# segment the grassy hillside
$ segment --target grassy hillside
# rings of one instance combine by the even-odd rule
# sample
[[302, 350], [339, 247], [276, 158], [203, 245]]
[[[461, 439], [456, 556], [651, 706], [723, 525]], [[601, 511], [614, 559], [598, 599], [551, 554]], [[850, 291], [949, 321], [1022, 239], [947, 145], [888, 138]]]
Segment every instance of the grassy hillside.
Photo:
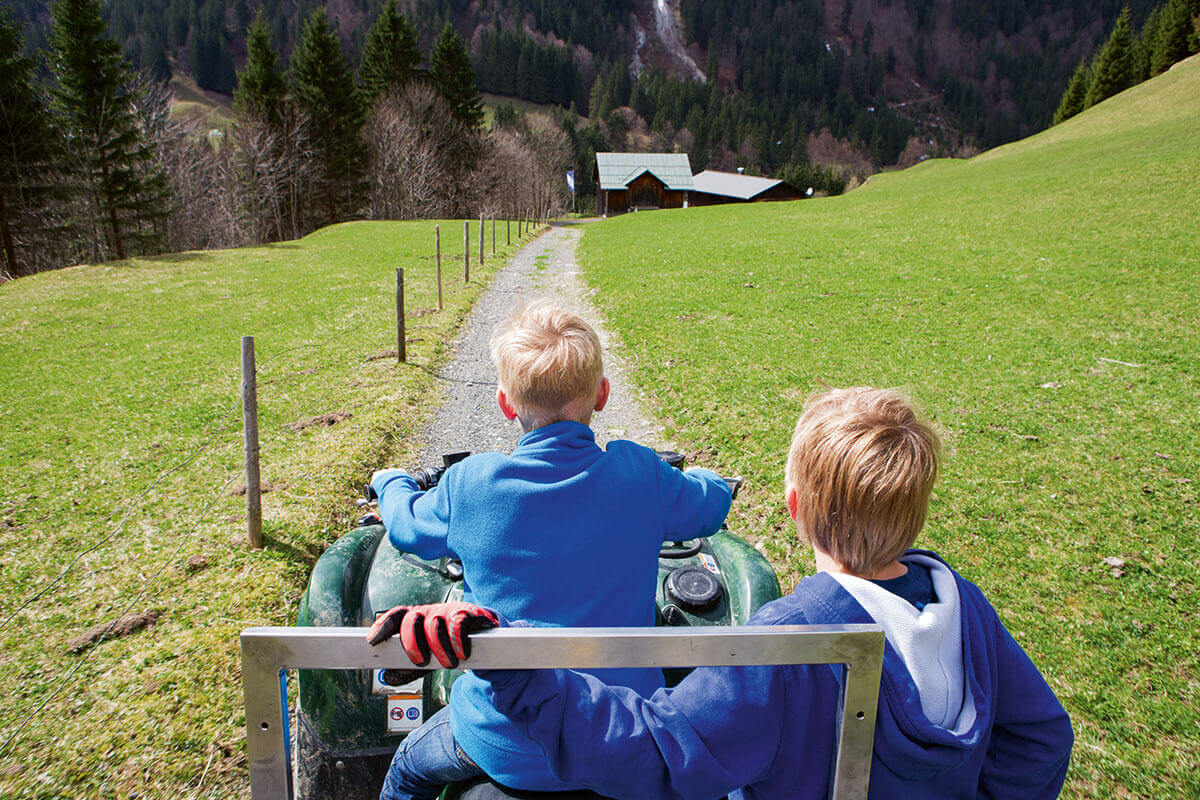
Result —
[[922, 544], [940, 551], [988, 594], [1073, 715], [1078, 739], [1066, 797], [1200, 797], [1200, 604], [1197, 593], [1200, 446], [1200, 57], [1048, 131], [964, 162], [931, 161], [904, 172], [879, 176], [849, 195], [816, 201], [702, 208], [625, 216], [589, 228], [582, 245], [586, 272], [635, 365], [635, 376], [657, 399], [674, 438], [726, 472], [749, 476], [748, 490], [734, 511], [739, 529], [762, 540], [788, 584], [811, 569], [810, 553], [795, 538], [781, 503], [784, 454], [804, 397], [824, 384], [900, 386], [915, 396], [944, 428], [949, 454]]
[[171, 80], [171, 87], [174, 97], [172, 105], [173, 113], [180, 116], [194, 116], [205, 119], [209, 128], [227, 131], [233, 123], [234, 117], [230, 97], [199, 88], [189, 75], [178, 75]]
[[[240, 797], [247, 793], [237, 635], [248, 624], [288, 624], [315, 557], [349, 525], [357, 485], [381, 462], [407, 463], [424, 410], [437, 398], [432, 373], [446, 354], [445, 342], [505, 253], [472, 268], [472, 284], [462, 282], [461, 221], [443, 223], [445, 312], [437, 312], [432, 223], [349, 223], [273, 246], [162, 257], [43, 273], [0, 286], [0, 683], [0, 797]], [[252, 552], [245, 543], [238, 343], [243, 333], [256, 336], [266, 548]], [[79, 654], [68, 653], [68, 640], [127, 611], [159, 611], [157, 625], [130, 635], [109, 637]], [[409, 364], [395, 363], [395, 267], [406, 268]], [[350, 414], [332, 427], [302, 424], [322, 414]]]

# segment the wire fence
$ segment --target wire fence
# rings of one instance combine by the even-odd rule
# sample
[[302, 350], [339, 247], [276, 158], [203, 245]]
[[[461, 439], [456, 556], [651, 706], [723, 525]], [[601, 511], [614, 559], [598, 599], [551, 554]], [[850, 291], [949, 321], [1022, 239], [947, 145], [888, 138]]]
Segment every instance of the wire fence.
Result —
[[[19, 737], [59, 697], [72, 692], [77, 677], [101, 650], [98, 646], [111, 637], [119, 622], [141, 603], [157, 601], [167, 588], [166, 575], [180, 575], [168, 568], [181, 562], [185, 551], [200, 529], [209, 523], [213, 509], [228, 497], [230, 488], [244, 473], [242, 463], [218, 485], [204, 496], [203, 504], [195, 508], [173, 548], [149, 572], [150, 578], [119, 589], [109, 608], [120, 610], [64, 674], [56, 678], [52, 689], [28, 713], [12, 713], [2, 727], [8, 734], [0, 746], [0, 758], [10, 756]], [[77, 553], [64, 567], [21, 600], [0, 622], [0, 633], [9, 627], [33, 604], [60, 593], [61, 587], [69, 585], [79, 564], [88, 556], [120, 541], [152, 492], [171, 478], [186, 474], [207, 453], [234, 446], [228, 438], [229, 431], [241, 421], [241, 398], [237, 389], [240, 378], [235, 358], [231, 357], [231, 370], [226, 382], [234, 399], [220, 406], [212, 422], [196, 434], [185, 456], [157, 472], [135, 493], [115, 505], [116, 522], [106, 534]], [[256, 366], [260, 387], [289, 377], [285, 357], [304, 350], [350, 353], [349, 340], [362, 343], [365, 331], [357, 318], [343, 329], [321, 333], [321, 342], [303, 342], [273, 351]], [[325, 380], [325, 389], [304, 403], [313, 410], [321, 410], [347, 388], [336, 381]], [[408, 361], [401, 368], [419, 370], [435, 380], [460, 381], [427, 364]], [[317, 381], [345, 364], [327, 359], [320, 370], [306, 375]], [[283, 424], [269, 429], [269, 437], [298, 437], [300, 433]], [[418, 315], [408, 327], [409, 333], [433, 330], [438, 326], [421, 322]], [[301, 480], [313, 478], [313, 470], [299, 474]], [[231, 337], [231, 354], [236, 354], [236, 338]], [[362, 355], [361, 361], [371, 361], [371, 355]]]

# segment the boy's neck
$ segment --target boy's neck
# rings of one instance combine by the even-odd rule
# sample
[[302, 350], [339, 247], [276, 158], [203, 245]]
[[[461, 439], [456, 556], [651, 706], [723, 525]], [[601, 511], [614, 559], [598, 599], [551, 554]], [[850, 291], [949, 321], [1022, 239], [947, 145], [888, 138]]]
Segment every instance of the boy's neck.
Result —
[[813, 547], [814, 557], [818, 572], [840, 573], [869, 580], [888, 580], [900, 577], [907, 573], [907, 567], [901, 562], [896, 560], [870, 575], [853, 572], [847, 569], [828, 554], [815, 547]]
[[571, 420], [560, 420], [535, 426], [518, 416], [518, 422], [520, 423], [523, 433], [526, 434], [544, 427], [566, 421], [577, 422], [585, 426], [590, 427], [591, 412], [584, 419], [580, 420], [569, 419]]

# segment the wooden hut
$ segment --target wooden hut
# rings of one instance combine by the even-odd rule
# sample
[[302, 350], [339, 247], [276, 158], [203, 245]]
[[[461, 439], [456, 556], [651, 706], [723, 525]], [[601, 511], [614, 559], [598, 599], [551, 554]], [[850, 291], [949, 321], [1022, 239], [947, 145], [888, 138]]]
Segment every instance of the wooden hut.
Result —
[[691, 195], [691, 204], [697, 206], [727, 203], [752, 202], [771, 200], [794, 200], [804, 198], [804, 193], [793, 185], [781, 180], [708, 170], [706, 170], [693, 176], [694, 189]]
[[596, 153], [596, 181], [598, 188], [598, 213], [605, 216], [646, 209], [687, 208], [693, 183], [688, 154], [667, 153]]

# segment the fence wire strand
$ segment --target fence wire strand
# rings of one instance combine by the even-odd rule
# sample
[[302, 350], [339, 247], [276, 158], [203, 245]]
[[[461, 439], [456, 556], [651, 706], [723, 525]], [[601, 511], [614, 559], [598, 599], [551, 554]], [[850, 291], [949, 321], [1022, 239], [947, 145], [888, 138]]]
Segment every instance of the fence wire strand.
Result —
[[[229, 476], [197, 513], [190, 527], [179, 539], [177, 545], [152, 574], [158, 577], [145, 582], [96, 640], [40, 703], [14, 726], [4, 725], [11, 731], [0, 747], [0, 757], [8, 756], [19, 735], [72, 683], [76, 675], [87, 665], [102, 643], [108, 639], [114, 628], [150, 591], [166, 573], [166, 567], [177, 561], [204, 522], [207, 516], [242, 472], [241, 467]], [[27, 608], [63, 583], [74, 568], [83, 558], [117, 538], [150, 492], [169, 477], [190, 467], [208, 450], [218, 443], [218, 439], [236, 420], [236, 411], [241, 402], [240, 397], [219, 414], [212, 428], [200, 434], [205, 438], [185, 458], [161, 471], [133, 498], [121, 504], [123, 514], [111, 532], [79, 553], [53, 578], [38, 588], [0, 623], [1, 632]], [[355, 321], [346, 329], [326, 337], [320, 342], [308, 342], [291, 346], [273, 353], [256, 365], [256, 377], [265, 369], [273, 368], [285, 355], [302, 350], [328, 347], [332, 343], [340, 345], [352, 337], [361, 336], [362, 330]], [[474, 385], [492, 385], [493, 381], [469, 381], [444, 375], [429, 366], [405, 362], [405, 366], [416, 368], [441, 381], [468, 383]], [[339, 388], [331, 385], [310, 405], [319, 409]], [[149, 598], [156, 601], [166, 589], [165, 583]], [[416, 330], [427, 329], [431, 326], [415, 326]], [[311, 471], [301, 477], [311, 478]]]

